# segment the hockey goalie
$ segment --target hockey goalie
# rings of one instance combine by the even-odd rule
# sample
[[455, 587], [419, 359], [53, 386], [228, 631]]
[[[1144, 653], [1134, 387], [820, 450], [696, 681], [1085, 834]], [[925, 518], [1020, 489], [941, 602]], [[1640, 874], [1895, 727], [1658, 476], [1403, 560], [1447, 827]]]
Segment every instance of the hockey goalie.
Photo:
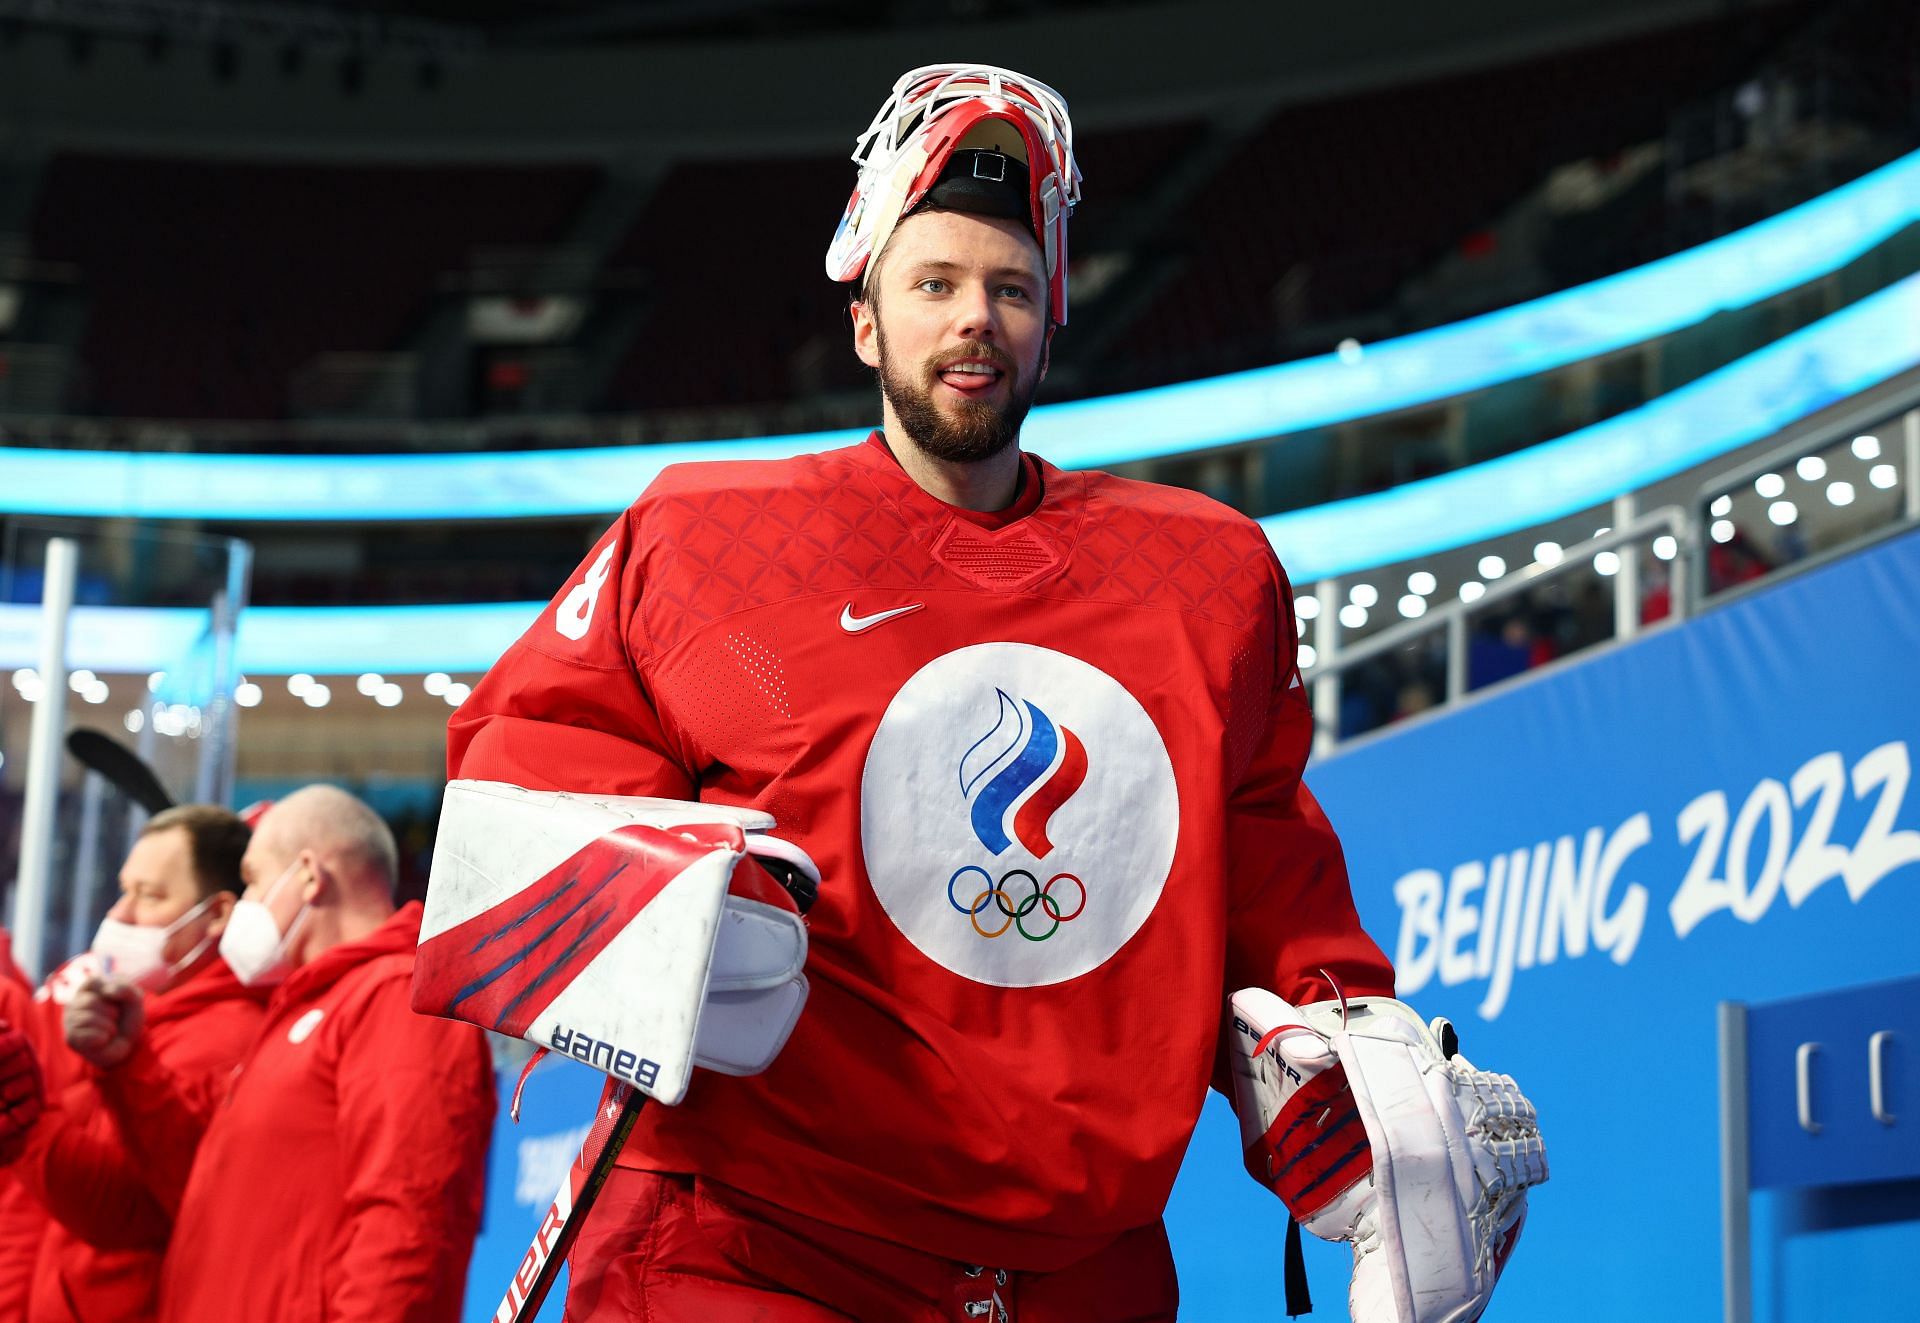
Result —
[[[1067, 322], [1068, 226], [1082, 189], [1065, 98], [1033, 77], [1000, 66], [950, 63], [904, 73], [855, 147], [858, 176], [827, 252], [827, 275], [847, 285], [851, 348], [880, 386], [880, 424], [860, 443], [791, 458], [672, 464], [618, 517], [449, 721], [449, 790], [420, 952], [415, 1004], [567, 1053], [613, 1079], [593, 1141], [625, 1146], [604, 1179], [578, 1169], [502, 1306], [508, 1322], [535, 1304], [573, 1198], [591, 1199], [567, 1276], [569, 1322], [1141, 1323], [1175, 1318], [1180, 1290], [1163, 1214], [1211, 1084], [1236, 1097], [1256, 1173], [1313, 1233], [1353, 1242], [1358, 1323], [1463, 1323], [1481, 1313], [1545, 1163], [1530, 1109], [1507, 1081], [1473, 1071], [1392, 995], [1392, 965], [1360, 923], [1337, 833], [1302, 778], [1313, 734], [1291, 584], [1258, 523], [1199, 494], [1050, 462], [1021, 448], [1021, 426]], [[785, 223], [789, 197], [748, 187], [720, 200], [757, 224]]]

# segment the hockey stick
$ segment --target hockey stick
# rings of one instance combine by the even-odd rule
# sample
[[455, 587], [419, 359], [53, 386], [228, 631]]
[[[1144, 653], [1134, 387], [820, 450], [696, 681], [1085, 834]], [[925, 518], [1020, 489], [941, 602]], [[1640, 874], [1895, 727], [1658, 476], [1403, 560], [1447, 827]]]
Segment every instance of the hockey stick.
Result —
[[615, 1082], [611, 1096], [602, 1105], [577, 1157], [572, 1164], [492, 1318], [492, 1323], [521, 1323], [535, 1318], [567, 1258], [587, 1215], [611, 1173], [615, 1160], [631, 1133], [647, 1097], [631, 1085]]
[[100, 775], [110, 784], [152, 815], [174, 806], [174, 799], [161, 783], [153, 769], [131, 749], [101, 732], [85, 728], [72, 730], [66, 737], [67, 749], [79, 763]]

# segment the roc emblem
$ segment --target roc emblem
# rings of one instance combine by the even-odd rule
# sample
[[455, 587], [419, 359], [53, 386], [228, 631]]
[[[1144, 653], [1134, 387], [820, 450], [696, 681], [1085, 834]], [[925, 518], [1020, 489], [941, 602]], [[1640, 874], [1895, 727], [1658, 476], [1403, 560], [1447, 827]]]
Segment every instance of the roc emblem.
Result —
[[[1002, 856], [1017, 842], [1036, 860], [1044, 860], [1056, 848], [1048, 832], [1053, 818], [1082, 786], [1089, 770], [1085, 746], [1071, 729], [1054, 722], [1040, 706], [997, 689], [998, 713], [993, 727], [967, 750], [958, 767], [961, 796], [971, 802], [969, 820], [976, 838], [993, 857]], [[1034, 872], [1016, 866], [997, 876], [975, 863], [958, 868], [948, 880], [948, 901], [983, 939], [994, 940], [1015, 931], [1028, 941], [1045, 941], [1085, 911], [1088, 899], [1085, 883], [1072, 873], [1056, 873], [1042, 882]]]
[[928, 958], [969, 979], [997, 986], [1044, 986], [1076, 977], [1109, 960], [1138, 930], [1159, 900], [1173, 858], [1178, 824], [1177, 790], [1163, 739], [1140, 703], [1111, 675], [1075, 657], [1030, 644], [990, 643], [963, 648], [931, 661], [903, 685], [886, 710], [869, 751], [862, 782], [862, 842], [869, 879], [882, 906], [906, 938]]

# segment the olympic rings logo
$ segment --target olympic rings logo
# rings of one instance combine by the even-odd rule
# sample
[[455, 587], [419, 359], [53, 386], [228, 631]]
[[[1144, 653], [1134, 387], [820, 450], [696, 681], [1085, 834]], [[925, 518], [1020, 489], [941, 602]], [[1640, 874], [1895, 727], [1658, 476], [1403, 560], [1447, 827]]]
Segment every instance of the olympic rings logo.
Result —
[[[1061, 925], [1077, 918], [1085, 910], [1088, 897], [1084, 882], [1072, 873], [1057, 873], [1042, 884], [1033, 873], [1023, 869], [1012, 869], [996, 882], [986, 869], [970, 864], [955, 871], [948, 881], [948, 900], [956, 911], [968, 917], [976, 933], [985, 938], [996, 939], [1013, 930], [1028, 941], [1040, 942], [1052, 937]], [[979, 875], [981, 887], [970, 906], [961, 902], [962, 891], [955, 891], [962, 878], [970, 873]], [[1057, 884], [1070, 883], [1079, 893], [1070, 912], [1054, 894]], [[1052, 925], [1039, 932], [1030, 930], [1027, 921], [1037, 909]], [[1019, 889], [1024, 882], [1026, 893], [1016, 900], [1008, 888]], [[995, 927], [989, 909], [997, 911], [1001, 921]]]

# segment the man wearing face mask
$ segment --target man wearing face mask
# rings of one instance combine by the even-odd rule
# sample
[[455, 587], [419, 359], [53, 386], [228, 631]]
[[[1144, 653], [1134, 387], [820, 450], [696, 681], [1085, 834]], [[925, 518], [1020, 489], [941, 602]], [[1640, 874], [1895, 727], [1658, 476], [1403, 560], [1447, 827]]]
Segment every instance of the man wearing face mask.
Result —
[[493, 1076], [484, 1034], [471, 1026], [414, 1015], [408, 1004], [421, 907], [393, 905], [397, 853], [390, 831], [365, 804], [333, 786], [310, 786], [277, 803], [260, 822], [241, 865], [247, 888], [225, 927], [219, 951], [243, 983], [270, 990], [264, 1022], [223, 1096], [213, 1101], [176, 1088], [144, 1051], [140, 998], [108, 987], [68, 1022], [70, 1040], [85, 1040], [106, 1071], [103, 1090], [144, 1154], [163, 1155], [206, 1126], [175, 1216], [176, 1237], [162, 1277], [160, 1319], [211, 1323], [309, 1319], [390, 1323], [450, 1323], [460, 1317], [465, 1271], [482, 1204], [485, 1158], [495, 1106]]
[[66, 1047], [61, 1026], [66, 1013], [117, 989], [142, 998], [146, 1024], [142, 1048], [180, 1090], [210, 1095], [221, 1087], [258, 1028], [265, 996], [241, 986], [215, 950], [241, 886], [239, 864], [251, 834], [239, 818], [222, 808], [189, 804], [150, 818], [120, 870], [121, 896], [101, 924], [91, 948], [55, 972], [36, 996], [28, 1032], [0, 1031], [0, 1086], [9, 1098], [27, 1097], [43, 1109], [12, 1107], [0, 1119], [0, 1156], [10, 1160], [9, 1174], [52, 1215], [36, 1250], [26, 1316], [32, 1323], [72, 1320], [151, 1319], [157, 1308], [160, 1267], [172, 1224], [166, 1210], [169, 1192], [176, 1198], [186, 1159], [152, 1164], [139, 1153], [100, 1096], [98, 1075], [88, 1053]]

